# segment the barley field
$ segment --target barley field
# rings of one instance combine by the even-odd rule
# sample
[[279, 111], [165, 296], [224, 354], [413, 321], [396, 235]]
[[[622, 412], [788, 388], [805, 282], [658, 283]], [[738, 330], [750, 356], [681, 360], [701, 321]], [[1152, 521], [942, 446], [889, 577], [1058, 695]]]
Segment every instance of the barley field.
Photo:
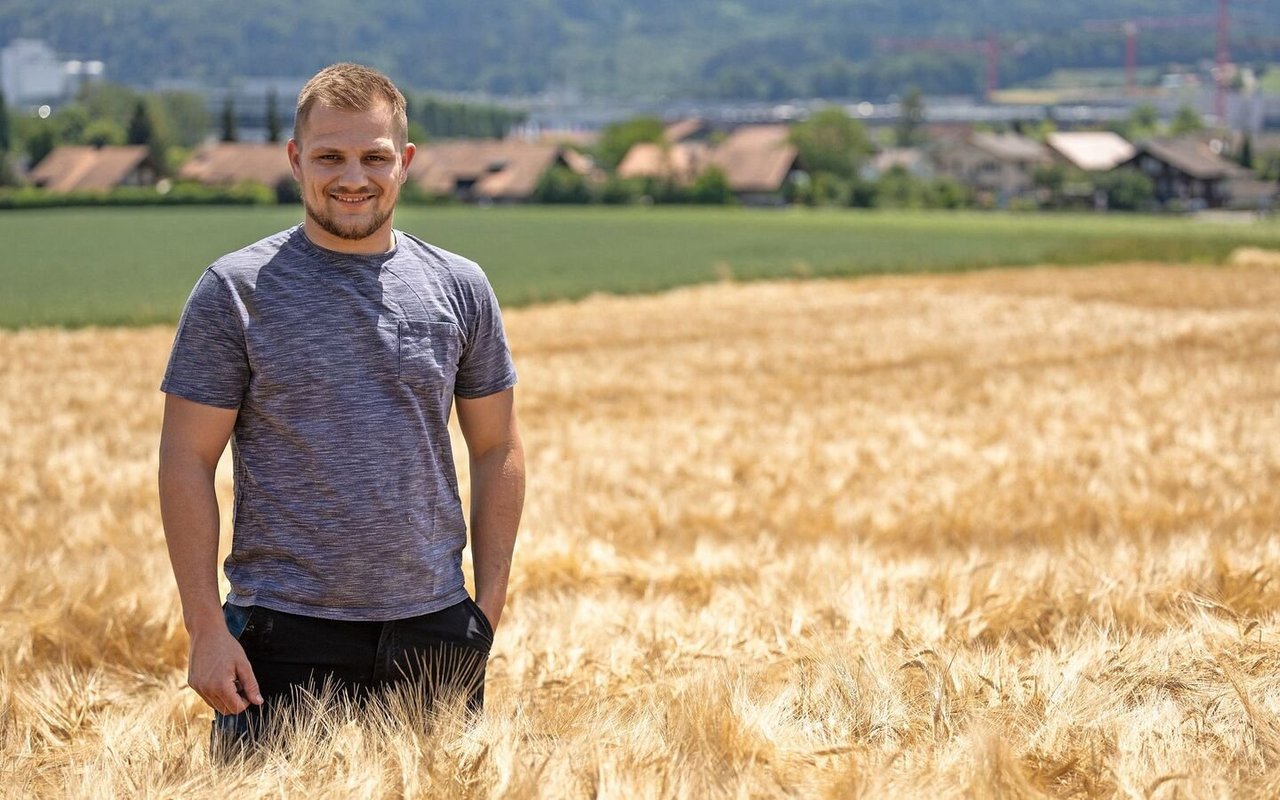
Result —
[[210, 712], [184, 685], [186, 644], [154, 499], [160, 376], [173, 329], [32, 329], [0, 333], [0, 795], [18, 797], [1001, 798], [1266, 798], [1280, 794], [1280, 256], [1255, 252], [1224, 266], [1119, 265], [842, 280], [710, 285], [633, 299], [607, 296], [509, 311], [508, 324], [521, 376], [518, 398], [529, 461], [529, 498], [482, 720], [465, 726], [449, 707], [424, 721], [398, 696], [365, 713], [317, 700], [315, 715], [297, 725], [287, 746], [241, 768], [214, 770], [205, 758]]

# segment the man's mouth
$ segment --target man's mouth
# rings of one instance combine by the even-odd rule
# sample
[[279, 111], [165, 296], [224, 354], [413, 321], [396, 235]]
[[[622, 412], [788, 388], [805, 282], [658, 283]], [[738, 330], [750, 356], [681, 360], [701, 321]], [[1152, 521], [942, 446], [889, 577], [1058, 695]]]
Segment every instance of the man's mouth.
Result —
[[375, 196], [371, 194], [351, 195], [336, 194], [330, 194], [331, 198], [341, 203], [348, 204], [358, 204], [372, 199]]

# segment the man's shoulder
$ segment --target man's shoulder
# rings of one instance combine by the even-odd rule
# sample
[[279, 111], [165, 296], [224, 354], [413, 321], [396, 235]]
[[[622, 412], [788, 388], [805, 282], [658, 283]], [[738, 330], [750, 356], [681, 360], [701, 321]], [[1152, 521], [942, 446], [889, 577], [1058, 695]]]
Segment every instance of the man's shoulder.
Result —
[[211, 264], [209, 269], [224, 278], [233, 278], [255, 273], [276, 258], [289, 248], [299, 234], [300, 226], [294, 226], [266, 237], [222, 256]]
[[478, 279], [484, 280], [484, 272], [476, 262], [464, 256], [429, 243], [418, 237], [397, 229], [395, 233], [398, 238], [400, 255], [405, 258], [418, 262], [432, 269], [441, 271], [465, 282]]

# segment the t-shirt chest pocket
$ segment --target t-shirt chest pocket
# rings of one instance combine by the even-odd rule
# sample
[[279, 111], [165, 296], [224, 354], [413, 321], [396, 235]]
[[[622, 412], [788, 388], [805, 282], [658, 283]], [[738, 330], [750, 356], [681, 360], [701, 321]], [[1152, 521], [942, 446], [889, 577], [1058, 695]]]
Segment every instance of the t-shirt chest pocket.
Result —
[[401, 383], [420, 389], [431, 391], [442, 391], [446, 398], [452, 395], [461, 347], [461, 335], [457, 326], [447, 322], [402, 321], [398, 322], [398, 376]]

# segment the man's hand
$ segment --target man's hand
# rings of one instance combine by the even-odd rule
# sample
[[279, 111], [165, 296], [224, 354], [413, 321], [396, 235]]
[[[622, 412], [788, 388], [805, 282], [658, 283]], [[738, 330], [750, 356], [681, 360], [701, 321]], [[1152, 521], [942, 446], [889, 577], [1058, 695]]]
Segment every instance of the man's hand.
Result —
[[215, 710], [225, 715], [239, 714], [248, 708], [250, 704], [262, 705], [263, 698], [249, 662], [240, 644], [224, 629], [220, 631], [214, 630], [204, 635], [192, 637], [189, 658], [188, 685], [200, 695], [203, 700]]
[[484, 614], [492, 629], [496, 632], [502, 612], [504, 603], [484, 598], [477, 598], [476, 604]]

